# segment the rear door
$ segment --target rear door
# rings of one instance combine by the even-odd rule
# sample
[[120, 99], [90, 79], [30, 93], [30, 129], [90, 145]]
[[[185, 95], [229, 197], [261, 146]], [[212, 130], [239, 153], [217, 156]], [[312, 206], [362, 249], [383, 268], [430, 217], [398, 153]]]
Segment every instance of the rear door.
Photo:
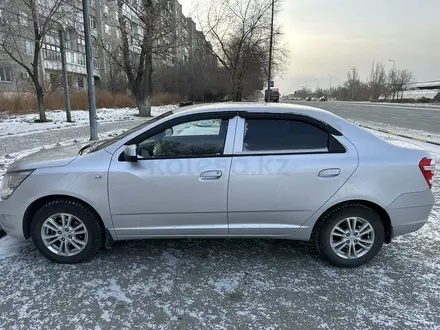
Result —
[[352, 144], [342, 136], [335, 136], [327, 131], [326, 125], [321, 125], [316, 121], [300, 116], [243, 113], [237, 123], [237, 131], [234, 148], [234, 155], [231, 166], [228, 195], [228, 218], [230, 235], [254, 235], [261, 236], [288, 235], [295, 231], [339, 189], [357, 168], [358, 162], [357, 152]]

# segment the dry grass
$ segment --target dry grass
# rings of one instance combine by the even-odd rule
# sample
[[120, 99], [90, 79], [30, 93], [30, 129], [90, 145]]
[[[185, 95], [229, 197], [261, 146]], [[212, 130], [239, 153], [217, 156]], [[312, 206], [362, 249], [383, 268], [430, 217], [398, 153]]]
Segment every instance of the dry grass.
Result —
[[[37, 105], [36, 96], [30, 93], [16, 94], [0, 94], [0, 116], [7, 114], [24, 114], [37, 113]], [[128, 107], [132, 108], [136, 107], [133, 97], [127, 94], [121, 93], [110, 93], [102, 91], [96, 91], [95, 99], [97, 108], [123, 108]], [[88, 110], [88, 99], [87, 92], [82, 91], [80, 92], [71, 92], [70, 96], [71, 110]], [[51, 110], [64, 109], [64, 97], [62, 93], [58, 92], [45, 94], [45, 105], [47, 110]], [[163, 93], [153, 96], [152, 103], [153, 106], [176, 104], [182, 100], [181, 96], [177, 94]]]
[[168, 93], [163, 93], [155, 95], [154, 95], [152, 99], [152, 105], [154, 106], [167, 105], [172, 104], [176, 104], [182, 101], [182, 97], [178, 94]]

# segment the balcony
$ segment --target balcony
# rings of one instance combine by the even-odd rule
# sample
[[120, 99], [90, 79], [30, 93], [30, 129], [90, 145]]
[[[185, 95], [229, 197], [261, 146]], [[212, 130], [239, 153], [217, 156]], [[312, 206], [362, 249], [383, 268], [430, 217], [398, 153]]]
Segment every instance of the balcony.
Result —
[[[67, 50], [66, 53], [66, 67], [67, 71], [71, 73], [75, 73], [83, 75], [87, 75], [86, 64], [86, 57], [84, 53]], [[57, 71], [61, 71], [61, 54], [59, 51], [49, 50], [43, 50], [43, 65], [45, 69]], [[95, 58], [93, 60], [93, 72], [94, 76], [100, 77], [100, 63], [99, 59]]]

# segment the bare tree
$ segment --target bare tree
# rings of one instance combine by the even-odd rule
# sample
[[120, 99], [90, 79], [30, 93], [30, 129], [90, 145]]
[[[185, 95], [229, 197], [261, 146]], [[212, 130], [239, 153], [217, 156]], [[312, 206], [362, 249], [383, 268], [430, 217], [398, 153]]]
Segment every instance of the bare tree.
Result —
[[350, 100], [353, 101], [357, 99], [358, 92], [360, 88], [360, 78], [358, 72], [358, 71], [355, 67], [353, 68], [347, 72], [347, 80], [344, 84], [345, 87], [349, 90], [351, 95]]
[[413, 73], [406, 69], [401, 69], [403, 70], [397, 70], [396, 75], [396, 81], [395, 88], [398, 96], [400, 92], [400, 96], [402, 100], [403, 97], [403, 91], [406, 89], [407, 85], [414, 81], [414, 78]]
[[[203, 13], [199, 13], [199, 23], [204, 33], [212, 43], [211, 49], [212, 53], [229, 74], [231, 85], [231, 93], [233, 101], [241, 101], [245, 78], [251, 72], [261, 77], [264, 75], [268, 54], [268, 41], [270, 34], [270, 12], [271, 0], [212, 0], [206, 9], [205, 5]], [[275, 36], [280, 35], [280, 27], [275, 27]], [[276, 5], [278, 11], [280, 2], [277, 0]], [[258, 89], [262, 89], [262, 84]]]
[[0, 7], [7, 23], [0, 26], [0, 43], [3, 50], [10, 58], [27, 72], [34, 86], [36, 94], [40, 121], [46, 121], [44, 98], [44, 79], [41, 72], [41, 53], [48, 38], [51, 34], [56, 35], [57, 31], [62, 24], [61, 22], [68, 16], [67, 12], [72, 10], [72, 6], [68, 5], [68, 0], [46, 0], [42, 1], [34, 0], [3, 0]]
[[109, 50], [106, 46], [106, 40], [102, 40], [102, 44], [106, 52], [111, 58], [113, 62], [123, 69], [126, 75], [128, 83], [128, 87], [135, 99], [139, 112], [139, 116], [146, 117], [150, 116], [151, 112], [153, 59], [158, 63], [167, 63], [171, 66], [173, 59], [173, 51], [176, 44], [176, 37], [175, 20], [173, 16], [173, 9], [169, 0], [140, 0], [136, 1], [128, 0], [117, 0], [117, 19], [114, 25], [117, 27], [120, 41], [116, 49]]
[[387, 76], [385, 70], [385, 68], [383, 64], [379, 62], [375, 63], [373, 61], [372, 68], [368, 82], [368, 86], [371, 92], [371, 96], [372, 100], [377, 100], [385, 91], [386, 86], [387, 82]]

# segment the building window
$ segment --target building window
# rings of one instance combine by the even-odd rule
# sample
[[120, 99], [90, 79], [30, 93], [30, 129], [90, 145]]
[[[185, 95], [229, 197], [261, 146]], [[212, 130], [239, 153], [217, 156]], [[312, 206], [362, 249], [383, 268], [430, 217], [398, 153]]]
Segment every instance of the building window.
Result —
[[22, 11], [20, 11], [19, 16], [19, 21], [21, 26], [28, 26], [28, 22], [27, 13]]
[[96, 18], [94, 16], [90, 16], [90, 25], [91, 29], [96, 29]]
[[1, 66], [0, 64], [0, 82], [12, 82], [12, 72], [11, 68], [5, 66]]
[[100, 62], [98, 58], [94, 58], [93, 61], [93, 68], [96, 69], [100, 69]]
[[78, 77], [77, 81], [78, 83], [78, 88], [83, 89], [84, 87], [84, 78], [82, 77]]
[[30, 55], [34, 54], [33, 53], [33, 49], [32, 45], [33, 46], [31, 41], [29, 40], [25, 40], [25, 54]]
[[131, 27], [132, 33], [134, 33], [135, 35], [139, 34], [139, 27], [137, 23], [133, 22], [131, 23]]

